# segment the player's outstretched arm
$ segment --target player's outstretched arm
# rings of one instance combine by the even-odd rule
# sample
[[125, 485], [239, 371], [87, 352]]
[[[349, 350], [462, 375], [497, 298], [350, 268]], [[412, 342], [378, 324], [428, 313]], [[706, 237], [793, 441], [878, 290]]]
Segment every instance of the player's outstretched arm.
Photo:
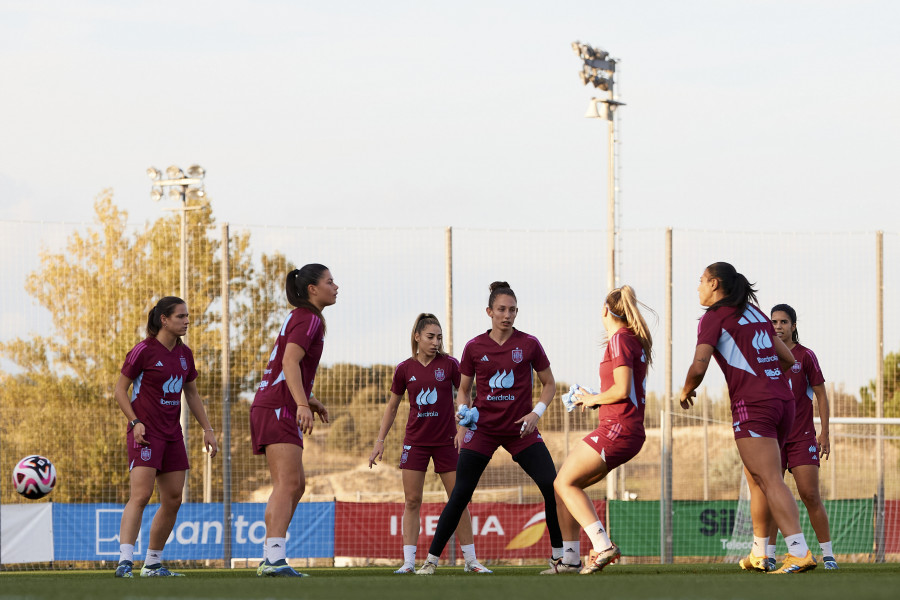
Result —
[[397, 394], [392, 392], [386, 406], [377, 437], [375, 441], [374, 446], [369, 458], [369, 468], [371, 469], [379, 461], [383, 459], [384, 443], [386, 438], [395, 420], [398, 410], [401, 397]]
[[709, 365], [714, 349], [712, 345], [706, 344], [698, 344], [695, 350], [695, 355], [691, 365], [686, 376], [685, 382], [679, 398], [680, 403], [683, 409], [687, 409], [693, 406], [693, 400], [696, 395], [696, 389], [701, 384]]

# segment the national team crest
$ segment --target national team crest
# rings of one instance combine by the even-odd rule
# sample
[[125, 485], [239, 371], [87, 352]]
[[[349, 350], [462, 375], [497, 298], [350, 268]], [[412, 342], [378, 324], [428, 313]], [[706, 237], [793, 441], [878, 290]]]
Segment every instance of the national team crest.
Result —
[[186, 371], [188, 368], [186, 360], [184, 357], [180, 357], [180, 363], [182, 367], [182, 369]]
[[445, 373], [443, 369], [441, 368], [437, 368], [434, 373], [436, 381], [440, 382], [445, 380]]
[[795, 373], [799, 373], [800, 372], [802, 367], [800, 362], [796, 362], [791, 366], [791, 371]]
[[406, 463], [408, 459], [409, 451], [412, 447], [404, 445], [400, 460], [401, 465]]
[[472, 439], [474, 435], [474, 431], [470, 430], [467, 430], [464, 437], [464, 441], [465, 443], [469, 443]]
[[523, 352], [520, 348], [516, 348], [512, 350], [512, 358], [513, 362], [517, 363], [521, 363], [523, 359]]
[[144, 461], [149, 461], [151, 457], [151, 448], [147, 447], [143, 447], [141, 450], [141, 459]]

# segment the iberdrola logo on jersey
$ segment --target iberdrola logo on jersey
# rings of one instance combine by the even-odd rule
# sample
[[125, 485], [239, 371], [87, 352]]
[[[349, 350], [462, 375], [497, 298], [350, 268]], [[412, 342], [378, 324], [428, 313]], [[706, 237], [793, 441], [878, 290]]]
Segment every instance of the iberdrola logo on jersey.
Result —
[[528, 520], [523, 528], [509, 543], [505, 549], [512, 550], [527, 548], [536, 544], [542, 537], [546, 529], [545, 511], [540, 511], [534, 515]]

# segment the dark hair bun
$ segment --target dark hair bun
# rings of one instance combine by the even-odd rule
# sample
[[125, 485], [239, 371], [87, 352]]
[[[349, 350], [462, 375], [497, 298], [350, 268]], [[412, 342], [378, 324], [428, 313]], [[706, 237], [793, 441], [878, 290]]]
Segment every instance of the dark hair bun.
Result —
[[498, 289], [510, 289], [509, 283], [504, 281], [496, 281], [490, 284], [490, 292], [493, 292]]

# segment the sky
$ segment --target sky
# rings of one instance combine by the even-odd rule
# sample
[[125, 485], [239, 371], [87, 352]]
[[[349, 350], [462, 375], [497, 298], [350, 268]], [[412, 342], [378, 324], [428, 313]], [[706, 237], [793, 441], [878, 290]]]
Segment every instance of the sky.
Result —
[[0, 19], [0, 219], [88, 222], [96, 195], [109, 187], [135, 223], [157, 219], [168, 200], [153, 204], [146, 167], [200, 164], [207, 170], [206, 187], [218, 220], [247, 225], [458, 227], [529, 229], [602, 228], [606, 226], [606, 122], [583, 118], [590, 98], [602, 94], [578, 81], [580, 62], [569, 46], [575, 39], [603, 48], [619, 59], [620, 141], [619, 227], [759, 231], [897, 231], [895, 157], [900, 141], [899, 4], [892, 1], [527, 1], [193, 1], [129, 3], [97, 0], [31, 2], [1, 0]]

